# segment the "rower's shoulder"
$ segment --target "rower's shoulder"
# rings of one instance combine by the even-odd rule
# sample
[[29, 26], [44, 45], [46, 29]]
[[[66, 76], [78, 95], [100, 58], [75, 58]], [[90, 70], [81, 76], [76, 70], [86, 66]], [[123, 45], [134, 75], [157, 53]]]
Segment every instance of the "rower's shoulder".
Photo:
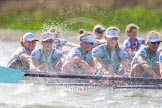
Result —
[[62, 54], [64, 53], [60, 50], [55, 48], [52, 48], [53, 52], [56, 53], [62, 53]]
[[102, 55], [103, 54], [105, 50], [104, 49], [106, 48], [106, 44], [102, 44], [100, 45], [99, 45], [93, 48], [92, 51], [92, 55], [94, 56], [98, 55]]

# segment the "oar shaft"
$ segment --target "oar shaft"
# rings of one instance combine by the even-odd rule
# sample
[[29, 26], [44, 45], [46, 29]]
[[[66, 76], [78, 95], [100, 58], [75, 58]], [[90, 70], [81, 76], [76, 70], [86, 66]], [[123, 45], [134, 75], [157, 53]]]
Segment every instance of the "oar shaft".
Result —
[[88, 79], [103, 80], [108, 80], [117, 81], [115, 80], [130, 82], [140, 82], [149, 83], [147, 82], [158, 83], [158, 84], [161, 83], [162, 85], [162, 79], [158, 78], [149, 78], [137, 77], [133, 77], [129, 78], [128, 76], [128, 78], [124, 77], [105, 77], [101, 75], [88, 75], [72, 74], [57, 73], [47, 72], [34, 72], [26, 71], [24, 76], [37, 77], [43, 77], [58, 78], [69, 78]]

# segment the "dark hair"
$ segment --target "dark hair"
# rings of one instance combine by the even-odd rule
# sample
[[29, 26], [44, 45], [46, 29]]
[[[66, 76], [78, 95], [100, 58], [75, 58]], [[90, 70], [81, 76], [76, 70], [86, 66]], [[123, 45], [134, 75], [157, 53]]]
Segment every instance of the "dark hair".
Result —
[[82, 34], [86, 31], [84, 29], [79, 29], [79, 34]]
[[81, 38], [89, 35], [92, 35], [92, 33], [87, 31], [81, 34], [80, 35], [79, 37], [81, 41]]
[[105, 30], [105, 28], [101, 25], [98, 24], [94, 26], [96, 27], [93, 28], [93, 33], [97, 32], [98, 33], [103, 33]]
[[24, 46], [24, 41], [22, 36], [20, 39], [20, 42], [21, 46]]
[[126, 32], [131, 32], [133, 28], [134, 29], [138, 30], [140, 28], [135, 24], [128, 24], [126, 27]]

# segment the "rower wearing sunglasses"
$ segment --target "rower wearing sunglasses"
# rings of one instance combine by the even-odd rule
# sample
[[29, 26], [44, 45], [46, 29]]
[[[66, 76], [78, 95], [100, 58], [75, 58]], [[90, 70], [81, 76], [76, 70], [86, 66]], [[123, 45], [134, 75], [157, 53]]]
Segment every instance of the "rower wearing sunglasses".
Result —
[[29, 69], [30, 59], [31, 61], [30, 55], [31, 53], [34, 49], [36, 45], [36, 41], [38, 41], [35, 36], [35, 35], [29, 32], [27, 34], [26, 32], [20, 40], [20, 43], [21, 45], [12, 55], [7, 65], [10, 69], [11, 68], [22, 70], [31, 70]]
[[159, 60], [160, 51], [158, 49], [161, 41], [160, 38], [160, 33], [155, 31], [150, 31], [147, 35], [147, 46], [142, 48], [138, 51], [137, 52], [132, 61], [131, 71], [130, 76], [133, 77], [160, 77]]
[[[96, 66], [97, 66], [97, 73], [95, 74], [104, 75], [122, 75], [128, 76], [129, 72], [128, 60], [128, 56], [127, 52], [119, 47], [118, 44], [119, 34], [118, 36], [119, 30], [117, 27], [112, 26], [108, 28], [107, 29], [105, 32], [105, 37], [106, 43], [95, 47], [92, 51], [92, 55]], [[119, 68], [122, 67], [122, 69]]]
[[73, 48], [69, 53], [68, 55], [68, 59], [64, 64], [62, 69], [64, 69], [61, 71], [66, 72], [81, 74], [94, 74], [95, 72], [95, 65], [93, 61], [91, 51], [95, 42], [94, 36], [90, 33], [89, 32], [85, 32], [81, 34], [80, 35], [80, 46], [78, 47]]
[[53, 71], [60, 72], [60, 68], [62, 67], [62, 64], [64, 60], [63, 53], [57, 49], [53, 48], [53, 44], [54, 40], [53, 34], [50, 32], [44, 32], [41, 36], [41, 45], [42, 47], [35, 50], [31, 53], [31, 57], [32, 59], [30, 67], [32, 71]]

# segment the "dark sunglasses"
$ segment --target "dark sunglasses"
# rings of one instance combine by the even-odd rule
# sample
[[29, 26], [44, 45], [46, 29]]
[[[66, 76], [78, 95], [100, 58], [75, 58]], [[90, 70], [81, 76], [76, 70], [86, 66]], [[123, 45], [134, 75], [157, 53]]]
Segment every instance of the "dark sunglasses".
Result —
[[46, 43], [53, 43], [55, 41], [53, 40], [49, 40], [45, 41], [42, 42]]
[[27, 42], [31, 43], [35, 43], [37, 41], [35, 40], [31, 40]]
[[160, 42], [161, 41], [156, 41], [158, 42], [151, 42], [151, 44], [158, 44], [159, 46]]
[[94, 42], [85, 42], [88, 44], [93, 46], [94, 44]]

